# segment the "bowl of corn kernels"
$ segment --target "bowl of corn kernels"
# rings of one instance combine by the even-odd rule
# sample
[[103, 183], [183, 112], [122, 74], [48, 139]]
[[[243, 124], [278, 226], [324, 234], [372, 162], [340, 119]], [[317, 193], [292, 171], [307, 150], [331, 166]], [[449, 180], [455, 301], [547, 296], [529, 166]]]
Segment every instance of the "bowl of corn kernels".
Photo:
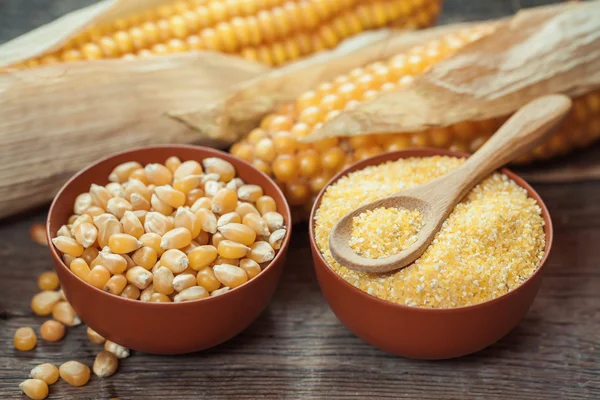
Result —
[[220, 151], [194, 146], [165, 145], [122, 152], [92, 164], [78, 173], [63, 186], [52, 203], [47, 219], [47, 233], [50, 249], [65, 296], [81, 319], [95, 331], [115, 343], [139, 351], [163, 354], [185, 353], [209, 348], [229, 339], [245, 329], [266, 307], [279, 281], [291, 233], [290, 210], [279, 187], [264, 174], [245, 162]]
[[[411, 358], [440, 359], [457, 357], [478, 351], [495, 343], [513, 329], [526, 314], [539, 289], [543, 267], [551, 248], [553, 233], [549, 213], [539, 196], [525, 181], [506, 169], [495, 172], [477, 185], [455, 208], [422, 256], [412, 264], [400, 270], [379, 274], [351, 270], [336, 262], [329, 249], [329, 232], [342, 216], [362, 205], [434, 179], [451, 171], [464, 162], [464, 154], [438, 149], [416, 149], [388, 153], [361, 161], [336, 175], [320, 193], [313, 207], [309, 224], [312, 254], [319, 284], [328, 304], [343, 324], [352, 332], [370, 344], [392, 353]], [[423, 219], [413, 211], [381, 207], [354, 217], [349, 245], [356, 253], [368, 258], [387, 257], [409, 246], [413, 241]]]

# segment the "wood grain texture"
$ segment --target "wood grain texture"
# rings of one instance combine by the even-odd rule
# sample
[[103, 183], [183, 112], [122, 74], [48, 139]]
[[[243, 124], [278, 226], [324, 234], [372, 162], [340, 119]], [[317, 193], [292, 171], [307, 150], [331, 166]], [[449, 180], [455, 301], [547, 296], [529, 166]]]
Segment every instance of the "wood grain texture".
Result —
[[[270, 306], [248, 330], [225, 344], [201, 353], [173, 357], [136, 354], [122, 361], [117, 375], [103, 380], [94, 377], [86, 387], [74, 388], [61, 381], [51, 387], [49, 399], [107, 399], [114, 396], [124, 399], [280, 399], [284, 398], [429, 399], [600, 399], [600, 202], [600, 182], [536, 185], [553, 215], [556, 234], [554, 246], [539, 295], [527, 316], [513, 332], [496, 344], [474, 355], [442, 362], [416, 361], [396, 357], [369, 346], [346, 330], [329, 309], [318, 289], [310, 257], [306, 225], [296, 226], [282, 282]], [[40, 342], [36, 350], [26, 353], [13, 351], [12, 336], [17, 327], [30, 325], [37, 330], [44, 319], [32, 315], [29, 308], [30, 297], [37, 291], [35, 279], [38, 274], [51, 268], [51, 261], [46, 248], [31, 242], [28, 231], [32, 223], [45, 221], [44, 210], [0, 222], [0, 399], [23, 399], [17, 387], [32, 367], [42, 362], [60, 363], [69, 359], [76, 359], [91, 365], [99, 347], [88, 342], [83, 326], [70, 329], [65, 339], [57, 343]], [[32, 27], [27, 16], [31, 13], [38, 24], [88, 0], [1, 0], [0, 5], [0, 41]], [[505, 15], [513, 10], [510, 0], [447, 0], [444, 20], [449, 21], [470, 20]], [[561, 162], [583, 158], [594, 160], [600, 157], [600, 147], [577, 153]], [[539, 1], [521, 1], [523, 6], [543, 3]]]

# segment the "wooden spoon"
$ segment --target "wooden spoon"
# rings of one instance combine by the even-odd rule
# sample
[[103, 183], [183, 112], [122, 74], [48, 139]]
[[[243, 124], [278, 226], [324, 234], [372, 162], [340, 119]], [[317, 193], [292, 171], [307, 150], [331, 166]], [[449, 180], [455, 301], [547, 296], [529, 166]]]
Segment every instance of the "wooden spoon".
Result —
[[[329, 239], [330, 250], [334, 259], [343, 266], [355, 270], [378, 273], [392, 271], [409, 265], [422, 255], [454, 208], [473, 187], [498, 168], [531, 150], [550, 136], [558, 124], [568, 112], [572, 103], [569, 97], [562, 95], [549, 95], [533, 100], [520, 109], [475, 153], [454, 171], [424, 184], [414, 187], [362, 206], [344, 216], [332, 229]], [[349, 245], [354, 217], [366, 211], [381, 207], [390, 208], [404, 208], [410, 210], [419, 210], [423, 217], [423, 225], [417, 235], [417, 240], [408, 248], [394, 255], [385, 258], [369, 259], [356, 254]]]

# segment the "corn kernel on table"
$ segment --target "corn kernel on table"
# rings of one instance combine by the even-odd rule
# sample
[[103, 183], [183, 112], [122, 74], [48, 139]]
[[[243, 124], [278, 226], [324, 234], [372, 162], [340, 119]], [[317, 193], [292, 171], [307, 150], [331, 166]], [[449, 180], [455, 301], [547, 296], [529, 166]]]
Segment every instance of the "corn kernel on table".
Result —
[[[226, 399], [336, 398], [485, 399], [600, 399], [600, 245], [600, 179], [582, 182], [534, 184], [549, 208], [555, 225], [555, 242], [540, 292], [531, 310], [514, 331], [493, 346], [470, 356], [448, 361], [414, 361], [393, 356], [370, 346], [345, 329], [330, 310], [319, 290], [312, 266], [306, 223], [296, 225], [282, 281], [270, 305], [260, 318], [243, 333], [226, 343], [200, 353], [178, 356], [158, 356], [136, 353], [120, 362], [118, 372], [110, 378], [93, 377], [85, 387], [72, 387], [62, 380], [50, 387], [49, 399]], [[30, 326], [37, 330], [45, 318], [33, 316], [29, 300], [37, 292], [36, 279], [42, 272], [51, 270], [52, 262], [46, 248], [31, 241], [29, 231], [32, 224], [45, 222], [46, 208], [0, 221], [0, 346], [0, 399], [25, 399], [18, 387], [34, 366], [48, 361], [58, 365], [72, 359], [91, 365], [100, 347], [89, 342], [84, 325], [69, 329], [64, 339], [54, 343], [38, 340], [37, 348], [29, 352], [19, 352], [13, 348], [13, 334], [18, 327]], [[0, 4], [0, 43], [73, 9], [91, 4], [94, 0], [3, 0]], [[518, 8], [551, 3], [547, 0], [446, 0], [441, 22], [486, 19], [510, 14]], [[599, 144], [591, 148], [576, 152], [566, 158], [521, 171], [533, 174], [558, 166], [570, 165], [585, 166], [600, 159]]]

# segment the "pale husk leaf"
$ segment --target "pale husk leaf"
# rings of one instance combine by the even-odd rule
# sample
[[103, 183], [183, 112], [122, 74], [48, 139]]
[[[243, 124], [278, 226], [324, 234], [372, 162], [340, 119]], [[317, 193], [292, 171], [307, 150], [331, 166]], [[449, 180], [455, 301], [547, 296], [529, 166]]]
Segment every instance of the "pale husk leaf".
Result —
[[257, 125], [264, 116], [279, 106], [291, 102], [302, 93], [315, 87], [318, 83], [329, 80], [356, 67], [391, 56], [421, 43], [476, 25], [481, 23], [461, 23], [418, 31], [404, 31], [384, 29], [365, 33], [346, 40], [336, 48], [271, 71], [240, 86], [239, 90], [226, 97], [209, 104], [205, 104], [190, 110], [173, 110], [170, 115], [190, 126], [212, 137], [234, 141], [239, 139]]
[[201, 52], [133, 60], [108, 60], [67, 64], [16, 71], [0, 75], [0, 158], [2, 162], [0, 177], [0, 217], [46, 202], [73, 172], [94, 161], [115, 152], [143, 145], [165, 143], [191, 143], [216, 144], [197, 132], [165, 115], [165, 111], [171, 109], [189, 109], [198, 104], [208, 103], [214, 98], [219, 98], [238, 84], [265, 72], [269, 68], [240, 58], [219, 53]]
[[427, 72], [417, 77], [412, 84], [394, 92], [384, 93], [352, 110], [341, 113], [305, 139], [311, 141], [333, 136], [348, 136], [377, 133], [398, 133], [419, 131], [434, 127], [444, 127], [463, 121], [478, 120], [507, 115], [538, 96], [551, 93], [561, 93], [576, 96], [589, 92], [600, 85], [600, 1], [594, 1], [589, 3], [567, 4], [524, 10], [509, 20], [503, 22], [490, 34], [466, 46], [449, 58], [436, 64]]
[[104, 0], [90, 6], [69, 13], [48, 24], [44, 25], [0, 46], [0, 68], [8, 66], [33, 58], [60, 48], [71, 38], [93, 25], [101, 25], [133, 14], [139, 11], [155, 7], [161, 4], [171, 2], [171, 0]]

